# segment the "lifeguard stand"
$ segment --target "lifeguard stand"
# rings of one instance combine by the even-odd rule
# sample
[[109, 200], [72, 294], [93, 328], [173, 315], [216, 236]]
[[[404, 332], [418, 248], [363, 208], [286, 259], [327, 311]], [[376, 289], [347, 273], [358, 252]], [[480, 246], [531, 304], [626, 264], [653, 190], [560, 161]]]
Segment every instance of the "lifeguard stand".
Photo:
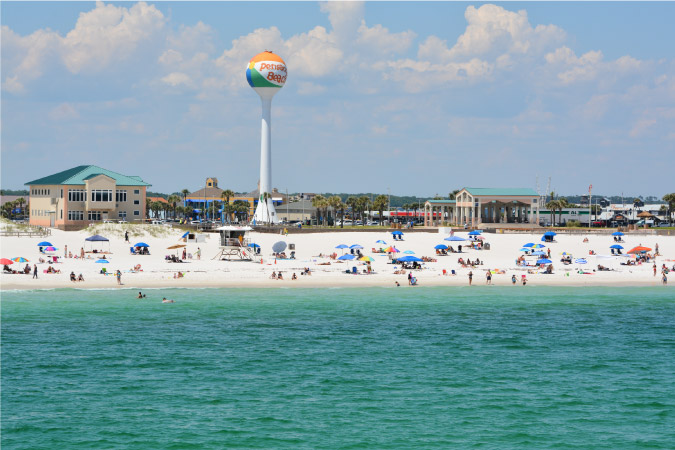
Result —
[[248, 234], [253, 228], [246, 226], [241, 227], [239, 226], [226, 225], [217, 229], [220, 234], [220, 246], [221, 250], [213, 259], [229, 260], [236, 259], [246, 261], [251, 261], [253, 256], [252, 250], [248, 248], [250, 241]]

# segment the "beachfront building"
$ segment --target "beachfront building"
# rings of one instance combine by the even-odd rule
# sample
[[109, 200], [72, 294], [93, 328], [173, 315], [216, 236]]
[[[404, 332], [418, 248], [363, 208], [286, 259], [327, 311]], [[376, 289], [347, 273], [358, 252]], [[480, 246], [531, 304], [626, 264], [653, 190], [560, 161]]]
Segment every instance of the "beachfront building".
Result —
[[108, 220], [142, 221], [145, 217], [146, 207], [146, 189], [150, 185], [137, 176], [124, 175], [93, 165], [82, 165], [26, 183], [30, 193], [30, 224], [67, 230], [80, 229], [93, 222]]
[[444, 223], [452, 225], [466, 225], [475, 227], [488, 223], [539, 223], [540, 205], [540, 196], [531, 188], [469, 188], [465, 187], [457, 193], [454, 200], [429, 200], [425, 202], [424, 209], [425, 226], [439, 226]]
[[[204, 187], [187, 195], [185, 199], [185, 205], [193, 207], [192, 216], [200, 216], [211, 219], [220, 217], [219, 207], [214, 206], [226, 200], [222, 196], [224, 190], [218, 187], [218, 178], [211, 177], [206, 179]], [[236, 193], [230, 199], [230, 204], [238, 200], [248, 203], [249, 207], [249, 216], [252, 218], [260, 196], [258, 189], [248, 193]], [[274, 205], [278, 207], [286, 202], [286, 196], [274, 188], [271, 193], [271, 199]]]
[[286, 222], [296, 222], [298, 221], [303, 222], [307, 220], [317, 220], [317, 208], [313, 206], [311, 200], [302, 199], [302, 200], [291, 202], [277, 208], [276, 212], [281, 221]]

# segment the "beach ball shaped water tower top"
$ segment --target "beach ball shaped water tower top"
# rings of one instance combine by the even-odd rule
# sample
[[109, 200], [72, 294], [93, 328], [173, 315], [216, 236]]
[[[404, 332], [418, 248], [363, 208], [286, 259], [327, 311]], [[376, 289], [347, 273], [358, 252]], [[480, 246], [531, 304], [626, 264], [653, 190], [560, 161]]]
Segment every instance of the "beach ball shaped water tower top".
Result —
[[271, 171], [271, 102], [273, 97], [285, 84], [287, 77], [287, 67], [282, 58], [270, 51], [265, 51], [253, 57], [247, 66], [246, 75], [249, 84], [261, 98], [262, 106], [261, 145], [261, 158], [259, 192], [258, 204], [253, 219], [255, 223], [275, 223], [279, 222], [272, 200], [266, 193], [271, 194], [272, 190]]

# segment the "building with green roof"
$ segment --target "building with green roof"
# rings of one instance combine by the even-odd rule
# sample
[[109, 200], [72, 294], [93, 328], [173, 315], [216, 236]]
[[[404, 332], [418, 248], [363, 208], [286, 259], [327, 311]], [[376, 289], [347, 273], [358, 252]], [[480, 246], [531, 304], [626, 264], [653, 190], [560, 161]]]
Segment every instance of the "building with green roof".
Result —
[[425, 203], [425, 226], [437, 226], [445, 223], [452, 225], [465, 225], [475, 227], [488, 223], [539, 223], [540, 205], [540, 197], [537, 192], [530, 188], [480, 188], [464, 187], [455, 196], [455, 200], [430, 200]]
[[67, 230], [83, 228], [90, 223], [106, 220], [123, 221], [142, 221], [146, 214], [146, 191], [150, 184], [143, 181], [141, 177], [133, 175], [125, 175], [92, 165], [82, 165], [25, 183], [29, 187], [30, 197], [30, 224], [58, 228]]

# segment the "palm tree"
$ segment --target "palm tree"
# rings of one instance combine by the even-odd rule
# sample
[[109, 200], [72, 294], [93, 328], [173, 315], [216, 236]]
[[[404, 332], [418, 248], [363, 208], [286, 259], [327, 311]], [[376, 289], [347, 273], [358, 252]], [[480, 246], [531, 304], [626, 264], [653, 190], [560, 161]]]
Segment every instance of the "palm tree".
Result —
[[331, 208], [332, 208], [333, 212], [333, 222], [334, 226], [336, 225], [336, 221], [335, 219], [337, 215], [337, 211], [342, 203], [342, 201], [340, 197], [336, 195], [329, 197], [328, 199], [328, 203]]
[[319, 194], [319, 195], [314, 196], [312, 199], [312, 206], [316, 208], [317, 210], [317, 226], [319, 223], [321, 218], [321, 222], [323, 222], [322, 210], [324, 207], [325, 200], [326, 200], [324, 196]]
[[361, 196], [358, 200], [358, 206], [361, 213], [360, 215], [363, 227], [364, 226], [366, 225], [366, 220], [364, 216], [364, 212], [366, 211], [370, 211], [372, 204], [369, 197], [365, 196]]
[[185, 208], [186, 204], [186, 200], [187, 196], [188, 195], [190, 194], [190, 190], [186, 188], [180, 191], [183, 196], [183, 205]]
[[25, 212], [22, 205], [26, 203], [26, 200], [22, 197], [20, 197], [15, 200], [15, 201], [17, 205], [20, 210], [21, 214], [22, 217], [25, 218]]
[[351, 214], [352, 221], [354, 221], [358, 207], [358, 201], [357, 197], [349, 196], [345, 202], [348, 207], [351, 208], [352, 213]]
[[241, 218], [243, 215], [244, 221], [248, 221], [248, 217], [250, 210], [250, 206], [248, 202], [243, 200], [235, 200], [232, 204], [233, 212], [237, 218]]
[[456, 189], [451, 192], [448, 197], [449, 197], [450, 200], [452, 200], [456, 199], [456, 195], [460, 192], [460, 189]]
[[556, 200], [549, 200], [551, 201], [547, 202], [545, 206], [548, 208], [551, 213], [551, 225], [553, 225], [555, 221], [555, 213], [558, 207], [558, 201]]
[[339, 205], [335, 206], [340, 210], [340, 227], [343, 228], [344, 228], [344, 217], [345, 209], [349, 206], [340, 199], [340, 201]]
[[383, 212], [386, 207], [387, 209], [388, 203], [388, 197], [385, 195], [379, 195], [374, 199], [373, 206], [378, 212], [380, 219], [381, 222], [383, 218]]
[[670, 193], [665, 195], [661, 198], [668, 204], [668, 220], [669, 224], [672, 224], [672, 214], [674, 210], [675, 212], [675, 193]]
[[173, 194], [172, 194], [170, 195], [169, 195], [167, 200], [173, 211], [173, 217], [175, 220], [176, 216], [176, 210], [177, 204], [180, 200], [180, 199], [177, 195]]
[[151, 199], [146, 197], [146, 218], [150, 219], [152, 210], [152, 203], [153, 203]]

